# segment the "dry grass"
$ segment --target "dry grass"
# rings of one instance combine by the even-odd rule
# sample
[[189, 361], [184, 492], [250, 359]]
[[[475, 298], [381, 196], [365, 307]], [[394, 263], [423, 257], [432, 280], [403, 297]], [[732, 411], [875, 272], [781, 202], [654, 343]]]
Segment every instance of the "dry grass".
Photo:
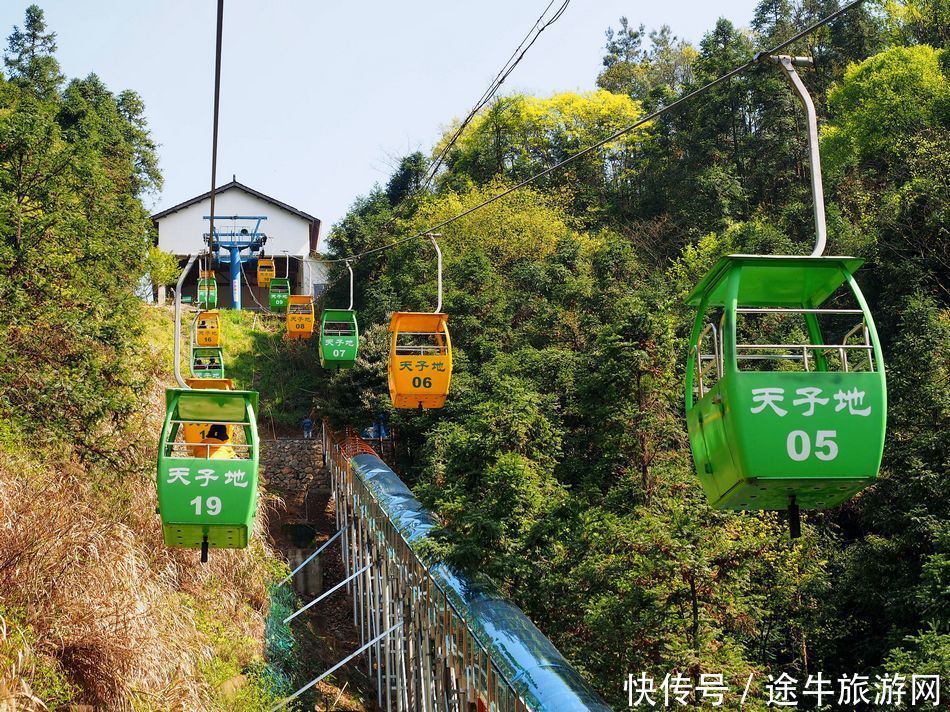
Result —
[[22, 439], [0, 428], [0, 709], [52, 709], [72, 702], [113, 710], [198, 710], [219, 708], [221, 691], [207, 672], [225, 646], [231, 659], [243, 666], [261, 654], [267, 604], [267, 583], [273, 576], [274, 556], [260, 535], [267, 529], [261, 513], [253, 545], [244, 551], [213, 551], [209, 565], [200, 565], [197, 551], [165, 549], [159, 519], [155, 514], [154, 457], [163, 399], [158, 383], [145, 408], [121, 433], [103, 433], [104, 457], [101, 464], [81, 465], [69, 449], [33, 451]]
[[[140, 699], [147, 709], [208, 709], [212, 693], [201, 676], [200, 663], [213, 657], [214, 647], [195, 620], [201, 610], [237, 628], [245, 639], [261, 640], [267, 603], [265, 558], [259, 550], [215, 552], [208, 566], [198, 565], [196, 552], [168, 550], [162, 545], [159, 522], [153, 514], [155, 502], [150, 481], [135, 482], [119, 500], [126, 514], [117, 513], [114, 488], [98, 486], [88, 473], [63, 458], [37, 463], [21, 454], [0, 453], [0, 589], [4, 611], [13, 612], [18, 624], [30, 627], [34, 655], [50, 657], [81, 693], [78, 701], [120, 710]], [[10, 689], [18, 688], [23, 670], [2, 670], [0, 679]]]

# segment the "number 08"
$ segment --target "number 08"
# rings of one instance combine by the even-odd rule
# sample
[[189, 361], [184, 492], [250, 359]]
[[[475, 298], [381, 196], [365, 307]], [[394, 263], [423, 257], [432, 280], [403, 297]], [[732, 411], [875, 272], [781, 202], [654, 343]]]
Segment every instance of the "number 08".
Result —
[[[807, 460], [811, 454], [812, 447], [809, 434], [801, 430], [796, 430], [789, 433], [786, 443], [788, 456], [793, 460], [799, 462]], [[818, 430], [815, 437], [815, 457], [824, 461], [830, 461], [836, 459], [838, 452], [838, 447], [834, 439], [837, 434], [835, 430]]]

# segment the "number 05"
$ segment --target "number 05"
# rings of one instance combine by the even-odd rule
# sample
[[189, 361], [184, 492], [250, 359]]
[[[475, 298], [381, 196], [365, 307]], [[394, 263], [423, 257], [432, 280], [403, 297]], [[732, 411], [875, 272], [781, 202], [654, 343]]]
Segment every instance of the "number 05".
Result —
[[836, 431], [832, 430], [822, 430], [817, 431], [815, 445], [815, 456], [824, 461], [830, 461], [835, 459], [838, 454], [838, 446], [833, 440], [836, 436]]
[[[786, 444], [788, 456], [793, 460], [799, 462], [805, 461], [811, 453], [811, 441], [808, 433], [801, 430], [796, 430], [789, 433]], [[839, 452], [837, 444], [834, 440], [837, 434], [835, 430], [821, 430], [816, 433], [814, 445], [815, 449], [814, 453], [817, 458], [824, 461], [835, 460]]]

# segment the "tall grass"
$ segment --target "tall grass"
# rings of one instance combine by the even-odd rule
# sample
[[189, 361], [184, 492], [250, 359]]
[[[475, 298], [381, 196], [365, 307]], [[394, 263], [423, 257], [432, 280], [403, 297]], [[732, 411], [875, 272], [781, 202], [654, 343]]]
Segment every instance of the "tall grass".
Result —
[[103, 457], [94, 462], [77, 458], [70, 442], [38, 446], [9, 419], [0, 424], [0, 709], [65, 709], [68, 704], [83, 703], [102, 709], [185, 710], [266, 708], [280, 692], [262, 672], [269, 585], [283, 568], [267, 546], [262, 504], [257, 535], [247, 550], [213, 552], [209, 564], [199, 564], [197, 551], [166, 549], [162, 542], [160, 522], [155, 510], [154, 462], [171, 350], [171, 325], [167, 312], [151, 310], [137, 368], [154, 369], [155, 387], [142, 398], [142, 407], [120, 428], [101, 433]]

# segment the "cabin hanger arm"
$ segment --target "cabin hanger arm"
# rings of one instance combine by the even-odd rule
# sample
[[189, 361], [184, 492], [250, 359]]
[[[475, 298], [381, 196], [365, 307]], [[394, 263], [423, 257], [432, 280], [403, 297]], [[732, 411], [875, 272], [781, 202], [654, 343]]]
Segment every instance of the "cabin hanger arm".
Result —
[[808, 127], [808, 151], [816, 241], [811, 256], [816, 257], [821, 256], [825, 250], [827, 234], [819, 149], [817, 118], [815, 107], [810, 95], [795, 68], [797, 66], [814, 66], [814, 61], [810, 58], [785, 55], [778, 55], [771, 57], [783, 70], [789, 82], [795, 90], [805, 108]]

